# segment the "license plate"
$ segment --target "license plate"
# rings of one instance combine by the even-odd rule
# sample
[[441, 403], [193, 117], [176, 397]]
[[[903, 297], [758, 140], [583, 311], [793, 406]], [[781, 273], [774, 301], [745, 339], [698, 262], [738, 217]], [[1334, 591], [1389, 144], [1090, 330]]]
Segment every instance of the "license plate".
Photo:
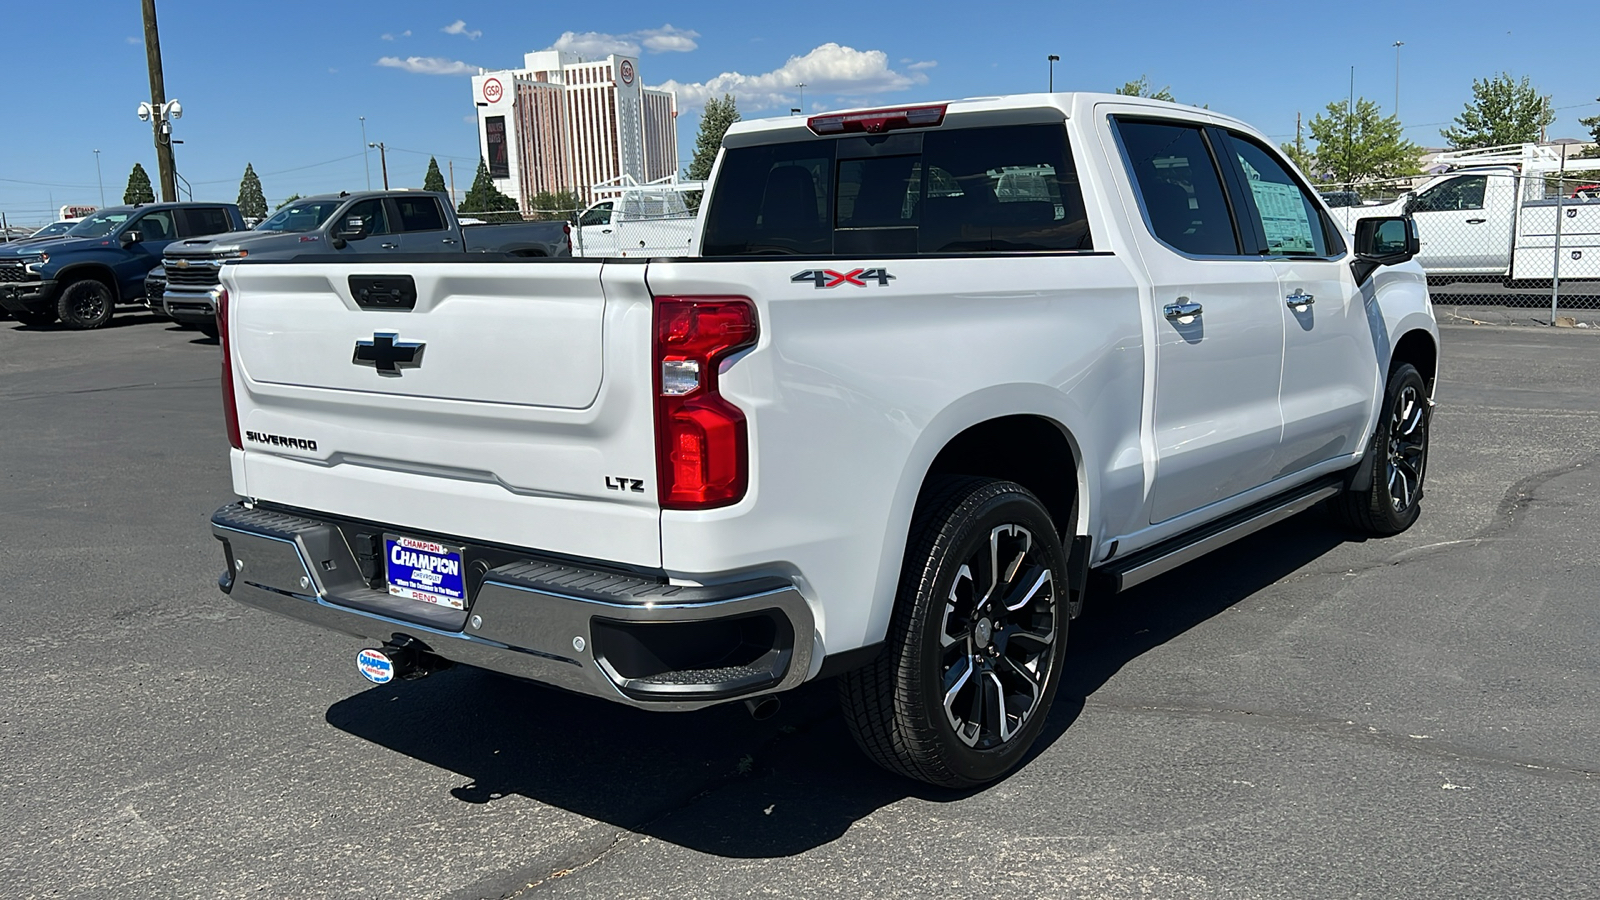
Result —
[[451, 547], [430, 541], [385, 534], [384, 539], [384, 554], [388, 592], [392, 595], [460, 610], [466, 609], [466, 600], [461, 547]]

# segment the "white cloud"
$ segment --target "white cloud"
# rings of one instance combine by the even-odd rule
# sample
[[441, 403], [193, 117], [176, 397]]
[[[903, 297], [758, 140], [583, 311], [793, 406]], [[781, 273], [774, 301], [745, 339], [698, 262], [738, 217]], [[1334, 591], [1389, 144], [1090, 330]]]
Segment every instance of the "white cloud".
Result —
[[921, 61], [908, 64], [907, 69], [911, 71], [921, 71], [933, 68], [938, 65], [937, 61], [928, 60], [930, 61]]
[[144, 43], [141, 39], [133, 36], [125, 37], [125, 42], [130, 45], [138, 45]]
[[377, 66], [397, 68], [416, 74], [441, 75], [469, 75], [477, 73], [478, 67], [456, 60], [451, 60], [440, 57], [420, 57], [414, 56], [402, 59], [398, 57], [382, 57], [376, 62]]
[[906, 74], [888, 68], [886, 54], [881, 51], [861, 51], [830, 42], [814, 49], [803, 56], [792, 57], [781, 67], [765, 74], [751, 76], [728, 71], [704, 82], [684, 83], [669, 81], [659, 86], [676, 92], [680, 105], [687, 107], [702, 107], [708, 98], [732, 93], [741, 106], [749, 109], [786, 108], [793, 106], [801, 90], [795, 86], [804, 82], [806, 94], [857, 97], [902, 90], [928, 82], [925, 70], [936, 64], [931, 62], [910, 65]]
[[463, 20], [459, 19], [442, 29], [443, 33], [455, 35], [462, 35], [467, 37], [472, 40], [475, 40], [482, 35], [482, 30], [469, 30]]
[[618, 35], [598, 32], [565, 32], [547, 49], [573, 52], [589, 60], [609, 55], [638, 56], [644, 49], [653, 53], [670, 52], [690, 52], [698, 48], [698, 32], [687, 29], [680, 29], [668, 24], [656, 29], [645, 29]]
[[[392, 41], [396, 40], [396, 35], [392, 33], [385, 33], [380, 36], [383, 41]], [[409, 30], [404, 30], [398, 37], [410, 37], [413, 33]]]

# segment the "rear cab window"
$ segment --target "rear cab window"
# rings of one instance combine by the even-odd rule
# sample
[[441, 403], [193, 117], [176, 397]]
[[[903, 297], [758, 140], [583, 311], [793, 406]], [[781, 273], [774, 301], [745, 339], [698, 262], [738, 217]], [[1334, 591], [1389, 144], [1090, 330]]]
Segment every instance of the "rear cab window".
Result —
[[196, 237], [223, 233], [234, 230], [227, 210], [219, 207], [204, 207], [202, 208], [188, 208], [179, 210], [179, 220], [181, 227], [181, 237]]
[[425, 196], [399, 197], [394, 200], [397, 208], [401, 225], [401, 232], [422, 232], [446, 230], [447, 226], [438, 201], [432, 197]]
[[766, 255], [921, 255], [1091, 251], [1093, 244], [1064, 124], [1026, 124], [895, 132], [739, 147], [726, 150], [708, 208], [701, 254], [708, 257]]

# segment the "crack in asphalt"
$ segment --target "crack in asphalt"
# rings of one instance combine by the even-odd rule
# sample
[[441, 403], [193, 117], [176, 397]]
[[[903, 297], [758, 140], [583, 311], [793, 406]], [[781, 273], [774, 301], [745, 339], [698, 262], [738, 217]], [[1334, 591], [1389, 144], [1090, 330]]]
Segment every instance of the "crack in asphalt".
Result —
[[1301, 581], [1310, 578], [1329, 575], [1358, 575], [1445, 555], [1463, 548], [1475, 548], [1485, 543], [1504, 539], [1521, 528], [1534, 504], [1536, 491], [1555, 479], [1600, 463], [1600, 451], [1576, 460], [1529, 475], [1509, 487], [1491, 516], [1490, 522], [1468, 537], [1441, 541], [1403, 550], [1381, 560], [1364, 565], [1298, 571], [1285, 580]]
[[77, 395], [81, 395], [127, 391], [147, 388], [190, 387], [197, 385], [211, 385], [217, 383], [217, 379], [212, 377], [175, 381], [138, 383], [90, 388], [60, 390], [17, 394], [0, 393], [0, 401], [18, 401]]
[[1132, 713], [1146, 713], [1176, 717], [1196, 718], [1261, 727], [1300, 734], [1315, 734], [1356, 740], [1375, 746], [1460, 762], [1484, 764], [1560, 780], [1585, 783], [1600, 779], [1600, 767], [1496, 754], [1435, 740], [1390, 732], [1349, 720], [1276, 712], [1165, 703], [1160, 704], [1108, 697], [1092, 696], [1085, 700], [1085, 707]]

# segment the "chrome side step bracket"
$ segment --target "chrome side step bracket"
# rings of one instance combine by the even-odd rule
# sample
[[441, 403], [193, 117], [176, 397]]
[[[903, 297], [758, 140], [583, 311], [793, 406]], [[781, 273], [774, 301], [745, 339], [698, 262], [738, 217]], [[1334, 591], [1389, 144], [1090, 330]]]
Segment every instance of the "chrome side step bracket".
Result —
[[1340, 492], [1343, 482], [1335, 477], [1304, 486], [1288, 494], [1267, 500], [1197, 530], [1168, 540], [1122, 559], [1115, 559], [1095, 569], [1094, 574], [1110, 587], [1113, 593], [1124, 591], [1196, 559], [1216, 549], [1297, 514]]

